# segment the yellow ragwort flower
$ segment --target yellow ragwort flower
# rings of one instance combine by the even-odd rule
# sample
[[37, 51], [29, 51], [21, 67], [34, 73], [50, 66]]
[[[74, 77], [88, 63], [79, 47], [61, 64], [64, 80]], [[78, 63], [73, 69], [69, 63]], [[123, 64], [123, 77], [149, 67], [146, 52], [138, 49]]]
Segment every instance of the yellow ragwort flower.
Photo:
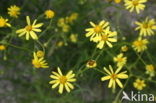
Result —
[[74, 87], [72, 83], [73, 82], [75, 82], [76, 81], [75, 76], [75, 75], [72, 70], [70, 71], [65, 75], [63, 75], [59, 67], [57, 68], [58, 72], [58, 73], [53, 71], [52, 74], [51, 76], [50, 74], [50, 78], [55, 79], [53, 80], [52, 80], [48, 83], [52, 84], [52, 88], [57, 88], [55, 87], [59, 86], [58, 92], [61, 94], [63, 93], [64, 87], [68, 93], [69, 92], [73, 89], [74, 89]]
[[87, 31], [86, 36], [86, 37], [90, 37], [90, 41], [92, 41], [97, 40], [95, 38], [102, 35], [103, 33], [104, 35], [105, 29], [105, 28], [109, 26], [109, 22], [107, 22], [103, 20], [103, 22], [102, 20], [99, 24], [95, 24], [92, 22], [90, 22], [90, 25], [93, 27], [91, 28], [86, 29], [86, 33]]
[[17, 18], [20, 14], [20, 7], [16, 6], [17, 5], [13, 5], [9, 7], [8, 10], [8, 14], [12, 17], [13, 17]]
[[41, 32], [41, 29], [38, 28], [40, 27], [44, 24], [42, 23], [40, 23], [36, 24], [37, 21], [36, 18], [32, 24], [31, 23], [29, 16], [26, 16], [27, 26], [26, 26], [23, 28], [16, 31], [17, 34], [18, 32], [19, 36], [20, 37], [24, 35], [26, 35], [26, 40], [30, 40], [29, 39], [31, 35], [32, 39], [37, 40], [38, 38], [37, 34], [34, 32]]
[[45, 14], [46, 18], [49, 19], [53, 18], [55, 16], [55, 12], [52, 10], [46, 10], [44, 14]]
[[143, 90], [144, 87], [146, 87], [145, 81], [144, 80], [136, 79], [136, 80], [133, 84], [134, 88], [136, 88], [138, 90]]
[[117, 32], [116, 31], [112, 32], [110, 31], [110, 27], [107, 27], [104, 33], [105, 34], [100, 34], [102, 35], [95, 38], [94, 37], [94, 41], [98, 42], [97, 43], [97, 48], [102, 49], [105, 45], [106, 44], [111, 48], [114, 46], [110, 43], [113, 42], [117, 42]]
[[76, 34], [71, 34], [70, 37], [70, 41], [74, 43], [76, 43], [78, 39], [78, 35]]
[[64, 42], [62, 41], [58, 41], [56, 44], [57, 47], [62, 47], [64, 44]]
[[123, 53], [118, 54], [116, 57], [112, 58], [115, 60], [113, 61], [117, 63], [117, 67], [122, 67], [126, 64], [127, 60], [127, 57], [124, 57]]
[[154, 77], [155, 75], [155, 69], [154, 65], [150, 64], [148, 65], [146, 65], [146, 74], [149, 74], [151, 76], [149, 77]]
[[133, 42], [132, 47], [133, 47], [135, 51], [140, 52], [145, 51], [147, 48], [147, 44], [149, 43], [147, 39], [138, 38], [138, 39]]
[[73, 21], [75, 21], [78, 17], [78, 13], [73, 13], [68, 17], [66, 18], [66, 22], [69, 23], [71, 23], [72, 25]]
[[149, 36], [154, 35], [154, 30], [156, 30], [156, 23], [154, 19], [152, 19], [146, 18], [145, 21], [141, 22], [137, 22], [139, 21], [135, 22], [136, 25], [139, 25], [134, 29], [136, 30], [140, 30], [140, 34], [139, 32], [140, 36]]
[[33, 56], [35, 58], [32, 59], [32, 63], [35, 68], [49, 68], [48, 64], [44, 59], [44, 57], [38, 57], [36, 53], [34, 51]]
[[3, 27], [11, 27], [11, 24], [8, 23], [8, 19], [6, 19], [1, 16], [0, 17], [0, 28]]
[[141, 10], [144, 10], [145, 6], [144, 2], [145, 3], [148, 1], [146, 0], [124, 0], [126, 9], [127, 9], [131, 12], [135, 11], [134, 10], [139, 14]]
[[116, 87], [116, 82], [118, 84], [120, 88], [123, 88], [123, 85], [119, 79], [127, 79], [128, 77], [128, 75], [126, 73], [128, 72], [126, 71], [119, 73], [120, 72], [122, 68], [117, 68], [117, 69], [114, 73], [114, 71], [111, 65], [109, 65], [109, 71], [108, 69], [104, 67], [104, 70], [107, 74], [108, 75], [103, 77], [102, 76], [101, 81], [109, 80], [110, 79], [109, 83], [108, 88], [112, 88], [115, 89]]
[[36, 54], [38, 58], [39, 57], [44, 57], [44, 53], [45, 54], [43, 51], [39, 50], [38, 50]]
[[97, 65], [96, 61], [94, 60], [89, 60], [86, 65], [87, 68], [95, 68]]
[[128, 51], [128, 47], [125, 45], [121, 47], [121, 51], [124, 52]]
[[6, 50], [6, 46], [4, 45], [0, 45], [0, 51], [2, 51]]

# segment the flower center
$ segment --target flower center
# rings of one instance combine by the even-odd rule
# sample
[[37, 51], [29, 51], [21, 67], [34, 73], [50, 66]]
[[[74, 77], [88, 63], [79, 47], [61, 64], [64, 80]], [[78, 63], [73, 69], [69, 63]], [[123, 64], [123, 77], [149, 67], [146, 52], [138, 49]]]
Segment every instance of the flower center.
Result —
[[137, 41], [133, 44], [137, 46], [139, 46], [137, 47], [143, 46], [143, 42], [141, 41]]
[[101, 33], [102, 31], [102, 27], [97, 25], [94, 29], [95, 32], [97, 33]]
[[41, 67], [41, 63], [39, 61], [33, 60], [32, 63], [33, 64], [35, 68], [40, 68]]
[[65, 84], [67, 81], [67, 80], [66, 76], [61, 76], [59, 79], [61, 84]]
[[108, 40], [108, 36], [106, 35], [102, 35], [102, 39], [103, 41], [107, 41]]
[[93, 60], [89, 60], [88, 63], [91, 67], [92, 66], [95, 64], [95, 61]]
[[114, 81], [117, 77], [117, 75], [113, 73], [111, 76], [111, 77]]
[[28, 25], [24, 28], [28, 31], [31, 31], [32, 30], [32, 26], [31, 25]]
[[139, 4], [138, 0], [133, 0], [132, 2], [134, 6], [137, 6]]
[[122, 62], [123, 60], [123, 58], [118, 58], [117, 60], [118, 62]]
[[7, 22], [3, 19], [0, 19], [0, 27], [4, 27], [6, 23]]

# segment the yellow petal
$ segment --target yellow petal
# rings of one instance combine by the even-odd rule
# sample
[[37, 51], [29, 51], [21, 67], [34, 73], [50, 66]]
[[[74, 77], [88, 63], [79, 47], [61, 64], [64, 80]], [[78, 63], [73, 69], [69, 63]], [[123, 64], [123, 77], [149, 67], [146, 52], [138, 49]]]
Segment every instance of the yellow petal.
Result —
[[105, 76], [101, 78], [101, 81], [103, 81], [107, 80], [111, 78], [110, 76]]
[[117, 84], [122, 88], [123, 88], [123, 86], [119, 79], [116, 79]]
[[62, 94], [63, 92], [63, 88], [64, 88], [63, 84], [60, 84], [59, 87], [59, 93]]

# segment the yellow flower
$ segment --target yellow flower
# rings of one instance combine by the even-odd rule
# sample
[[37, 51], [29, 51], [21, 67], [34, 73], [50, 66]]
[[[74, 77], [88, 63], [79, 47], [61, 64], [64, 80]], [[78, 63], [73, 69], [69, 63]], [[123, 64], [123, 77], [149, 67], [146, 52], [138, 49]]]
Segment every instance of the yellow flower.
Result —
[[63, 27], [61, 26], [65, 25], [65, 19], [63, 18], [59, 18], [59, 21], [58, 19], [57, 26], [59, 27]]
[[76, 43], [78, 38], [78, 35], [76, 34], [71, 34], [70, 37], [70, 41], [74, 43]]
[[58, 72], [58, 73], [56, 72], [52, 72], [52, 75], [50, 75], [50, 79], [51, 78], [55, 80], [52, 80], [48, 83], [52, 84], [52, 88], [56, 88], [58, 85], [59, 87], [58, 91], [61, 95], [63, 93], [64, 87], [68, 93], [69, 92], [73, 89], [74, 89], [74, 87], [71, 83], [76, 81], [75, 76], [75, 75], [72, 70], [70, 71], [65, 75], [63, 75], [59, 67], [57, 68]]
[[106, 0], [109, 2], [114, 1], [115, 3], [119, 3], [123, 0]]
[[62, 41], [58, 41], [56, 44], [57, 47], [62, 47], [64, 44], [64, 42]]
[[154, 19], [152, 19], [146, 18], [145, 21], [141, 22], [136, 22], [134, 23], [138, 25], [138, 28], [137, 26], [135, 30], [140, 30], [140, 36], [149, 36], [154, 35], [154, 31], [152, 30], [156, 30], [156, 23]]
[[114, 0], [115, 3], [119, 3], [123, 0]]
[[49, 68], [48, 63], [46, 63], [46, 60], [45, 62], [44, 57], [38, 57], [36, 53], [34, 51], [33, 55], [34, 59], [33, 57], [32, 63], [35, 68]]
[[70, 23], [74, 23], [72, 22], [78, 18], [78, 13], [73, 13], [68, 17], [67, 18], [67, 22]]
[[133, 84], [134, 88], [136, 88], [138, 90], [143, 90], [144, 87], [146, 87], [145, 81], [144, 80], [136, 79], [136, 80]]
[[18, 16], [19, 14], [20, 16], [20, 7], [16, 6], [17, 5], [12, 5], [12, 7], [11, 5], [9, 9], [8, 7], [8, 14], [12, 17], [13, 17], [17, 18]]
[[62, 31], [66, 33], [67, 32], [70, 30], [70, 26], [68, 24], [64, 24], [62, 27]]
[[153, 65], [151, 63], [150, 65], [146, 65], [146, 74], [149, 74], [151, 76], [149, 77], [154, 77], [155, 75], [155, 69]]
[[128, 49], [129, 48], [125, 45], [126, 46], [122, 46], [121, 49], [122, 52], [126, 52]]
[[45, 14], [46, 18], [49, 19], [53, 18], [55, 16], [55, 12], [52, 10], [46, 10], [44, 14]]
[[38, 28], [40, 27], [44, 24], [42, 23], [36, 24], [37, 20], [34, 20], [33, 24], [31, 24], [29, 16], [26, 16], [27, 26], [26, 26], [23, 28], [16, 31], [17, 34], [18, 32], [19, 36], [20, 37], [24, 35], [26, 35], [26, 40], [30, 40], [29, 39], [31, 35], [32, 39], [37, 40], [38, 38], [37, 34], [34, 32], [41, 32], [41, 29]]
[[3, 27], [10, 27], [12, 26], [8, 23], [8, 19], [6, 19], [0, 16], [0, 28]]
[[139, 38], [133, 42], [132, 46], [134, 49], [135, 50], [138, 52], [141, 52], [146, 50], [147, 48], [148, 40], [146, 39]]
[[87, 68], [95, 68], [97, 65], [96, 61], [94, 60], [89, 60], [86, 65]]
[[146, 0], [125, 0], [125, 5], [127, 10], [128, 8], [130, 12], [133, 12], [134, 10], [139, 14], [141, 10], [144, 10], [145, 6], [144, 2], [145, 3], [148, 1]]
[[123, 88], [123, 85], [119, 79], [127, 79], [128, 77], [129, 76], [125, 73], [128, 71], [126, 71], [119, 73], [120, 72], [122, 68], [117, 68], [117, 69], [114, 73], [114, 71], [111, 65], [109, 65], [109, 71], [108, 69], [104, 67], [104, 70], [107, 74], [108, 75], [103, 77], [102, 76], [101, 81], [109, 80], [110, 79], [109, 83], [108, 88], [112, 88], [115, 89], [116, 87], [116, 82], [118, 84], [120, 88]]
[[6, 46], [2, 45], [0, 45], [0, 51], [6, 50]]
[[122, 67], [126, 64], [127, 60], [127, 57], [124, 57], [123, 53], [118, 54], [116, 57], [112, 58], [115, 60], [113, 61], [117, 63], [117, 67]]
[[90, 41], [94, 41], [97, 36], [101, 36], [105, 31], [105, 28], [109, 26], [109, 22], [107, 22], [103, 20], [104, 21], [102, 21], [97, 25], [92, 22], [90, 22], [90, 23], [92, 27], [93, 28], [91, 28], [86, 29], [86, 33], [87, 31], [86, 36], [86, 37], [90, 37]]
[[108, 27], [105, 31], [105, 33], [104, 34], [100, 34], [102, 35], [95, 38], [94, 37], [94, 41], [97, 41], [98, 45], [97, 43], [97, 48], [102, 49], [106, 43], [111, 49], [113, 47], [111, 43], [112, 42], [117, 42], [117, 32], [112, 32], [108, 29], [111, 29]]
[[36, 54], [37, 56], [38, 57], [44, 57], [44, 52], [40, 50], [39, 51], [38, 50]]

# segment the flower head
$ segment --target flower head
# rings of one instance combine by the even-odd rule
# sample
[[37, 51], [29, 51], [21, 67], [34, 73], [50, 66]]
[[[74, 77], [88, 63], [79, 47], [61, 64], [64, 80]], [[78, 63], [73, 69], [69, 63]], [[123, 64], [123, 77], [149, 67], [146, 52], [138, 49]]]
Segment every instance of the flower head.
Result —
[[112, 58], [114, 59], [114, 62], [116, 62], [118, 67], [122, 67], [126, 64], [127, 60], [127, 57], [124, 57], [123, 53], [118, 54], [116, 57]]
[[38, 50], [36, 54], [37, 56], [38, 57], [44, 57], [44, 52], [40, 50], [39, 51]]
[[48, 83], [52, 84], [52, 88], [57, 88], [55, 87], [59, 86], [59, 89], [58, 91], [61, 95], [63, 93], [64, 87], [68, 93], [69, 92], [73, 89], [74, 89], [74, 87], [71, 83], [76, 81], [75, 76], [75, 75], [72, 70], [70, 71], [65, 75], [63, 75], [59, 67], [57, 68], [58, 72], [58, 73], [56, 72], [52, 72], [52, 75], [50, 75], [50, 78], [54, 79], [52, 80]]
[[151, 76], [149, 77], [154, 77], [155, 75], [155, 67], [151, 64], [147, 65], [146, 66], [146, 74], [149, 74]]
[[140, 36], [149, 36], [154, 35], [154, 30], [156, 30], [156, 23], [154, 19], [152, 19], [146, 18], [145, 21], [141, 22], [137, 22], [139, 21], [135, 22], [136, 25], [138, 25], [135, 30], [140, 30]]
[[4, 45], [0, 45], [0, 51], [2, 51], [6, 50], [6, 46]]
[[147, 48], [148, 40], [146, 39], [139, 38], [133, 42], [132, 46], [134, 49], [135, 50], [138, 52], [141, 52], [146, 50]]
[[76, 34], [71, 34], [70, 37], [70, 41], [74, 43], [76, 43], [78, 38], [78, 35]]
[[148, 1], [146, 0], [125, 0], [125, 5], [127, 10], [128, 8], [130, 12], [133, 12], [134, 10], [139, 14], [141, 10], [144, 10], [145, 6], [144, 2], [145, 3]]
[[133, 84], [134, 88], [136, 88], [138, 90], [143, 90], [144, 87], [146, 87], [145, 81], [144, 80], [136, 79], [136, 80]]
[[90, 28], [86, 29], [87, 33], [86, 32], [86, 37], [90, 37], [90, 41], [94, 41], [96, 37], [101, 36], [103, 34], [104, 34], [106, 26], [107, 28], [109, 24], [109, 22], [107, 22], [103, 20], [104, 21], [102, 21], [98, 24], [93, 24], [95, 23], [91, 22], [90, 23], [92, 27], [93, 28]]
[[46, 18], [49, 19], [53, 18], [55, 16], [55, 12], [52, 10], [46, 10], [44, 14], [45, 14]]
[[128, 51], [128, 47], [126, 45], [121, 47], [121, 51], [124, 52]]
[[114, 46], [110, 43], [113, 42], [117, 42], [117, 32], [116, 31], [112, 32], [108, 29], [111, 29], [109, 27], [105, 30], [104, 34], [100, 34], [102, 35], [95, 38], [94, 37], [94, 41], [98, 42], [97, 43], [97, 48], [102, 49], [106, 44], [111, 48]]
[[96, 61], [94, 60], [89, 60], [86, 65], [87, 68], [95, 68], [97, 65]]
[[101, 81], [109, 80], [110, 79], [109, 83], [108, 88], [112, 88], [115, 89], [116, 87], [116, 82], [118, 84], [120, 88], [123, 88], [123, 85], [119, 79], [127, 79], [128, 77], [129, 76], [125, 73], [128, 71], [126, 71], [119, 73], [120, 72], [122, 68], [117, 68], [117, 69], [114, 73], [114, 71], [111, 65], [109, 65], [109, 71], [108, 69], [104, 67], [104, 70], [107, 74], [108, 75], [103, 77], [102, 76]]
[[35, 58], [32, 59], [32, 63], [35, 68], [49, 68], [48, 63], [46, 63], [46, 60], [45, 62], [44, 57], [38, 57], [36, 53], [34, 51], [33, 56]]
[[29, 39], [31, 35], [32, 39], [37, 40], [38, 38], [37, 34], [34, 32], [41, 32], [41, 29], [38, 28], [40, 27], [44, 24], [42, 23], [40, 23], [36, 24], [37, 20], [33, 20], [35, 21], [31, 24], [31, 22], [29, 16], [26, 16], [27, 25], [23, 28], [16, 31], [17, 34], [18, 32], [19, 36], [20, 37], [24, 35], [26, 35], [26, 40], [30, 40]]
[[8, 23], [8, 19], [6, 19], [0, 16], [0, 28], [3, 27], [10, 27], [12, 26]]
[[18, 16], [19, 14], [20, 16], [20, 7], [16, 6], [17, 5], [13, 5], [9, 7], [8, 10], [8, 14], [12, 17], [13, 17], [17, 18]]

